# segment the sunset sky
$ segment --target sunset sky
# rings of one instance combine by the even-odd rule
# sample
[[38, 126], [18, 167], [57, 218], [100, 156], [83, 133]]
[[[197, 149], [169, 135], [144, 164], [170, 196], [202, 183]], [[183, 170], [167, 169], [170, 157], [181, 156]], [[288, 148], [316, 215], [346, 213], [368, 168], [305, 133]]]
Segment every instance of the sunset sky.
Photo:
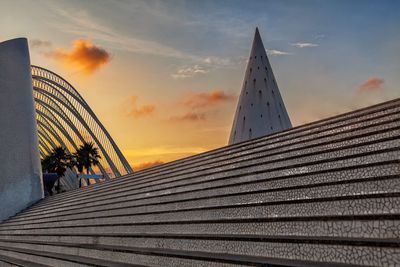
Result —
[[400, 96], [400, 1], [320, 1], [265, 1], [246, 0], [240, 1], [152, 1], [94, 1], [34, 1], [0, 0], [0, 41], [18, 37], [29, 38], [32, 63], [52, 70], [68, 80], [84, 97], [119, 146], [132, 166], [139, 168], [184, 157], [226, 145], [255, 29], [258, 26], [291, 121], [296, 126]]

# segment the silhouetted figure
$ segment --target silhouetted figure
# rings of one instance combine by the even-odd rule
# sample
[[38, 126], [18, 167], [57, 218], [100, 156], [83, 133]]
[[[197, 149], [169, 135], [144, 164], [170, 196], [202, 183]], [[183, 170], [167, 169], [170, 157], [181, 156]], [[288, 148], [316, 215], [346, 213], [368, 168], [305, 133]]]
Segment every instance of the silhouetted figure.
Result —
[[59, 178], [59, 175], [56, 173], [43, 173], [43, 181], [44, 191], [45, 197], [53, 195], [53, 191], [52, 190], [56, 182]]

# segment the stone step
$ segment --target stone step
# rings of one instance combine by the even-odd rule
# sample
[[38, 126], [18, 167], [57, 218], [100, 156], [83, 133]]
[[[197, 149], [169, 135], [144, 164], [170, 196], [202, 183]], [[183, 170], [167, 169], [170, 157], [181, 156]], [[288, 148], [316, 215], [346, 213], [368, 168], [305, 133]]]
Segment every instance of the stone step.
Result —
[[[55, 208], [52, 212], [48, 212], [28, 215], [21, 218], [16, 218], [9, 221], [16, 221], [27, 218], [41, 217], [65, 214], [72, 214], [78, 212], [94, 211], [98, 209], [112, 209], [158, 203], [161, 201], [170, 202], [179, 199], [189, 199], [195, 197], [217, 195], [218, 191], [225, 193], [233, 193], [235, 188], [243, 192], [258, 190], [261, 188], [276, 190], [287, 188], [317, 185], [319, 184], [341, 182], [345, 183], [360, 179], [372, 179], [377, 177], [377, 171], [381, 178], [395, 176], [400, 173], [400, 160], [387, 161], [397, 154], [389, 152], [384, 154], [379, 154], [357, 158], [341, 160], [338, 168], [329, 169], [329, 164], [326, 169], [322, 168], [316, 170], [310, 169], [312, 166], [308, 166], [309, 170], [306, 174], [303, 168], [290, 168], [283, 170], [272, 171], [267, 173], [251, 173], [238, 177], [216, 179], [208, 181], [194, 183], [187, 186], [182, 186], [176, 185], [175, 187], [157, 190], [158, 188], [141, 193], [118, 197], [116, 194], [113, 200], [93, 199], [94, 203], [83, 203], [76, 207], [70, 206], [59, 209]], [[384, 161], [380, 162], [371, 163], [371, 161], [374, 157]], [[360, 162], [365, 165], [351, 166]]]
[[[250, 176], [253, 181], [259, 177], [261, 179], [268, 179], [270, 176], [272, 181], [277, 178], [283, 178], [298, 177], [294, 181], [301, 182], [299, 176], [305, 176], [305, 180], [309, 180], [309, 176], [324, 178], [332, 171], [334, 172], [338, 170], [337, 166], [348, 169], [354, 165], [357, 167], [362, 164], [366, 165], [374, 163], [375, 167], [377, 162], [379, 162], [378, 158], [384, 162], [391, 161], [398, 164], [399, 160], [393, 160], [394, 157], [398, 157], [397, 151], [391, 152], [384, 152], [380, 154], [375, 154], [345, 159], [334, 162], [329, 161], [322, 163], [321, 162], [311, 165], [306, 165], [294, 166], [291, 168], [269, 169], [267, 165], [265, 171], [260, 169], [255, 165], [256, 170], [250, 169], [248, 172], [244, 171], [240, 173], [247, 173], [247, 176]], [[363, 168], [358, 168], [359, 173], [353, 171], [355, 178], [359, 178], [356, 175], [363, 176]], [[77, 204], [76, 209], [82, 208], [85, 206], [90, 207], [92, 202], [88, 202], [87, 204]], [[388, 171], [393, 174], [399, 169], [394, 166], [395, 169]], [[244, 182], [246, 177], [243, 177], [236, 182]], [[179, 199], [179, 193], [173, 198]], [[36, 215], [40, 214], [44, 215], [43, 212], [37, 212]], [[60, 211], [60, 208], [53, 210], [55, 212]], [[18, 220], [24, 216], [20, 215]], [[324, 175], [318, 175], [318, 173], [322, 173]], [[264, 172], [268, 170], [268, 174]], [[220, 180], [220, 184], [224, 182]], [[220, 178], [226, 178], [225, 176]]]
[[[154, 266], [163, 266], [167, 261], [170, 266], [213, 266], [217, 264], [255, 265], [253, 256], [263, 260], [257, 264], [280, 264], [284, 266], [308, 266], [307, 262], [316, 266], [321, 266], [320, 262], [329, 262], [333, 267], [342, 264], [384, 266], [393, 266], [398, 262], [400, 253], [399, 240], [359, 239], [325, 238], [284, 237], [246, 236], [192, 236], [181, 236], [174, 238], [160, 236], [158, 239], [152, 238], [146, 238], [146, 240], [122, 240], [117, 238], [111, 242], [115, 245], [99, 244], [82, 244], [58, 242], [19, 241], [0, 241], [0, 246], [12, 249], [27, 249], [39, 252], [43, 250], [47, 252], [70, 255], [74, 255], [79, 249], [79, 253], [98, 260], [107, 260], [112, 256], [117, 262], [128, 263], [134, 262], [140, 264]], [[222, 255], [228, 256], [229, 261], [223, 261]], [[141, 245], [141, 247], [131, 245], [131, 243]], [[271, 262], [272, 258], [276, 262]]]
[[11, 264], [7, 262], [1, 261], [0, 262], [0, 267], [10, 267], [21, 266], [19, 265]]
[[113, 261], [109, 261], [109, 259], [100, 259], [91, 258], [83, 256], [78, 256], [74, 254], [66, 254], [61, 251], [57, 253], [53, 251], [45, 250], [36, 247], [36, 249], [32, 249], [28, 246], [12, 246], [12, 243], [8, 242], [5, 247], [0, 245], [0, 257], [16, 258], [22, 261], [29, 262], [33, 263], [30, 265], [21, 265], [24, 266], [31, 267], [40, 266], [68, 267], [74, 266], [75, 267], [84, 267], [88, 266], [105, 267], [145, 267], [145, 265], [141, 265], [117, 262]]
[[[92, 199], [96, 202], [80, 205], [79, 208], [71, 206], [60, 209], [55, 209], [48, 212], [28, 215], [11, 219], [7, 222], [19, 222], [27, 219], [50, 218], [75, 214], [93, 212], [101, 210], [115, 210], [150, 205], [156, 205], [160, 203], [172, 203], [183, 200], [191, 200], [203, 198], [210, 198], [218, 196], [237, 193], [254, 192], [264, 189], [264, 192], [270, 192], [274, 195], [282, 190], [303, 189], [312, 188], [319, 186], [337, 185], [361, 182], [374, 182], [379, 184], [380, 179], [390, 179], [394, 177], [398, 177], [400, 173], [400, 160], [393, 162], [387, 162], [364, 165], [347, 168], [342, 164], [340, 168], [333, 169], [328, 172], [322, 170], [318, 172], [309, 174], [299, 173], [301, 174], [285, 176], [283, 173], [269, 173], [263, 176], [251, 174], [246, 176], [214, 180], [191, 184], [183, 187], [176, 187], [158, 190], [150, 190], [144, 193], [132, 194], [118, 197], [116, 195], [112, 200]], [[399, 189], [399, 186], [392, 186], [391, 190]], [[376, 192], [380, 191], [381, 187], [378, 184]], [[350, 192], [345, 187], [344, 192]]]
[[398, 214], [400, 210], [400, 193], [386, 193], [382, 194], [377, 194], [341, 197], [295, 200], [267, 203], [256, 203], [248, 204], [246, 203], [220, 206], [218, 203], [204, 207], [184, 208], [178, 210], [158, 211], [160, 212], [151, 211], [132, 213], [126, 213], [122, 215], [110, 215], [111, 211], [102, 213], [101, 217], [90, 217], [72, 220], [33, 224], [29, 224], [8, 226], [5, 224], [0, 225], [0, 231], [5, 231], [27, 229], [69, 228], [88, 225], [93, 226], [112, 225], [128, 223], [154, 223], [169, 222], [179, 220], [183, 222], [188, 222], [198, 220], [215, 220], [238, 219], [255, 218], [259, 217], [266, 218], [281, 218], [300, 217], [352, 215], [354, 216], [359, 215], [378, 214], [383, 215]]
[[[105, 183], [97, 184], [97, 188], [96, 186], [85, 188], [79, 191], [75, 191], [63, 194], [48, 198], [42, 202], [44, 204], [48, 202], [61, 200], [70, 197], [76, 197], [75, 193], [76, 194], [94, 194], [98, 189], [103, 190], [108, 187], [119, 187], [121, 183], [130, 183], [134, 182], [136, 183], [142, 180], [139, 174], [135, 174], [135, 176], [130, 179], [121, 178], [116, 180], [112, 183]], [[238, 154], [233, 154], [233, 151], [229, 151], [228, 156], [227, 153], [221, 154], [221, 157], [211, 159], [215, 162], [220, 162], [224, 163], [227, 158], [243, 157], [243, 155], [253, 153], [251, 147], [246, 147], [246, 149], [242, 151]], [[334, 138], [338, 139], [337, 135], [341, 133], [333, 131], [328, 133], [322, 132], [324, 135], [320, 136], [318, 141], [316, 136], [312, 135], [312, 136], [306, 134], [304, 138], [310, 141], [314, 141], [314, 145], [316, 142], [327, 141], [321, 137], [327, 138], [326, 135], [330, 136], [330, 138]], [[358, 123], [363, 130], [366, 126], [376, 125], [375, 128], [379, 128], [379, 125], [392, 121], [399, 118], [399, 111], [389, 118], [384, 117], [383, 122], [375, 121], [373, 125], [371, 121], [370, 123], [361, 125], [359, 121]], [[270, 142], [257, 147], [255, 151], [277, 149], [276, 144], [272, 144]], [[293, 145], [301, 146], [303, 141], [291, 138], [287, 141], [284, 147], [285, 149], [290, 141]], [[348, 127], [345, 129], [348, 133], [349, 131], [355, 135], [356, 125], [352, 125], [352, 127]], [[201, 161], [200, 165], [204, 167], [207, 162]], [[168, 173], [175, 171], [175, 170], [169, 170]], [[343, 132], [341, 137], [345, 136]], [[190, 166], [185, 169], [190, 169]], [[148, 180], [149, 177], [144, 177]], [[163, 175], [166, 174], [164, 170]]]
[[[371, 151], [379, 149], [377, 148], [390, 147], [394, 150], [400, 146], [399, 138], [400, 134], [400, 130], [397, 129], [384, 134], [380, 133], [356, 139], [347, 140], [335, 143], [330, 143], [315, 147], [300, 149], [280, 154], [267, 156], [261, 155], [251, 159], [233, 164], [228, 162], [225, 166], [213, 168], [198, 172], [189, 176], [183, 174], [183, 177], [177, 176], [170, 178], [172, 179], [165, 178], [160, 181], [151, 182], [144, 185], [140, 185], [139, 188], [135, 185], [127, 186], [122, 187], [113, 191], [112, 192], [113, 197], [117, 197], [119, 192], [131, 194], [135, 192], [146, 190], [151, 186], [160, 184], [170, 187], [176, 185], [175, 181], [186, 182], [190, 182], [189, 178], [200, 177], [204, 180], [204, 176], [209, 175], [215, 178], [216, 176], [235, 172], [238, 173], [238, 169], [248, 168], [253, 165], [264, 166], [268, 165], [270, 169], [282, 168], [282, 166], [288, 167], [295, 162], [298, 165], [301, 161], [304, 164], [312, 162], [316, 159], [326, 158], [329, 159], [337, 155], [344, 154], [349, 151], [356, 151], [358, 146], [358, 151]], [[56, 207], [69, 206], [73, 203], [77, 203], [84, 202], [84, 199], [88, 199], [92, 197], [90, 193], [79, 198], [69, 199], [63, 201], [51, 203], [47, 203], [46, 208], [42, 209], [44, 204], [35, 205], [30, 209], [25, 211], [24, 214], [28, 214], [39, 210], [42, 212], [46, 210], [52, 210]], [[98, 192], [95, 196], [99, 198], [111, 192]], [[385, 142], [375, 143], [384, 140], [389, 140]]]
[[[172, 265], [167, 266], [222, 266], [226, 267], [241, 266], [316, 266], [314, 265], [290, 265], [284, 264], [286, 261], [271, 259], [257, 258], [253, 260], [260, 263], [255, 265], [251, 261], [255, 257], [242, 257], [235, 255], [229, 255], [213, 254], [201, 252], [194, 252], [163, 250], [153, 250], [136, 249], [136, 251], [131, 250], [126, 253], [126, 249], [123, 249], [122, 255], [127, 262], [146, 262], [147, 266], [165, 266], [165, 261]], [[21, 248], [14, 246], [5, 250], [9, 254], [16, 254], [23, 257], [23, 256], [37, 260], [49, 260], [41, 250], [34, 250]], [[58, 261], [56, 266], [113, 266], [117, 267], [128, 266], [145, 266], [143, 265], [134, 265], [121, 262], [113, 263], [113, 265], [99, 265], [103, 263], [103, 259], [99, 260], [94, 258], [90, 258], [86, 257], [87, 261], [95, 262], [99, 262], [99, 264], [70, 264]], [[93, 250], [86, 250], [85, 253], [89, 252], [97, 256], [97, 254], [105, 254], [115, 256], [114, 250], [119, 252], [118, 248], [106, 246], [92, 246]], [[75, 258], [74, 254], [64, 254], [51, 252], [46, 254], [49, 255], [54, 254], [63, 259]], [[270, 260], [273, 262], [282, 262], [282, 264], [276, 265], [265, 265], [268, 261], [266, 260]], [[63, 246], [55, 246], [51, 251], [56, 250]], [[64, 243], [64, 248], [72, 248]], [[298, 261], [288, 261], [289, 264]], [[27, 255], [21, 253], [23, 253], [30, 253]], [[82, 248], [78, 248], [76, 249], [83, 250]], [[22, 245], [20, 247], [27, 247]], [[0, 246], [0, 253], [2, 252]]]
[[[65, 203], [62, 202], [57, 204], [57, 208], [49, 204], [46, 208], [37, 208], [41, 212], [45, 212], [47, 207], [47, 210], [51, 210], [53, 212], [59, 208], [66, 206], [71, 207], [72, 202], [82, 203], [81, 199], [89, 198], [94, 202], [98, 200], [104, 201], [108, 199], [111, 200], [121, 196], [130, 195], [138, 193], [149, 193], [155, 190], [167, 189], [171, 189], [192, 183], [194, 183], [198, 180], [204, 182], [210, 179], [210, 177], [215, 180], [217, 177], [221, 177], [221, 174], [225, 174], [227, 172], [223, 169], [220, 173], [210, 172], [200, 175], [195, 176], [195, 178], [190, 178], [185, 177], [181, 179], [176, 178], [171, 180], [170, 179], [170, 183], [162, 182], [154, 185], [141, 185], [138, 187], [124, 187], [118, 191], [107, 192], [99, 193], [95, 196], [90, 198], [89, 195], [79, 199]], [[301, 160], [304, 156], [311, 155], [318, 158], [326, 156], [331, 161], [332, 161], [331, 157], [329, 153], [322, 153], [320, 156], [319, 154], [310, 152], [306, 154], [303, 149], [303, 155], [300, 154], [302, 153], [290, 154], [287, 155], [292, 158], [296, 157]], [[264, 161], [263, 164], [267, 164], [267, 163], [272, 161], [272, 163], [269, 164], [273, 167], [280, 164], [280, 163], [273, 162], [274, 160], [270, 157], [268, 161]], [[26, 214], [36, 211], [36, 207], [23, 212]], [[323, 152], [328, 149], [326, 148], [322, 147], [320, 150]], [[286, 160], [278, 157], [277, 160], [282, 160]], [[341, 152], [340, 151], [336, 151], [336, 154]], [[397, 139], [392, 142], [396, 143]], [[395, 154], [393, 157], [398, 158]], [[306, 161], [310, 159], [310, 157], [305, 160]], [[289, 161], [285, 163], [289, 163], [293, 161]], [[232, 166], [226, 166], [231, 168], [232, 170]], [[285, 167], [290, 168], [290, 165]], [[309, 164], [314, 162], [308, 162]], [[298, 162], [299, 160], [295, 161]]]
[[21, 236], [31, 235], [36, 236], [45, 236], [50, 235], [59, 236], [80, 235], [84, 233], [95, 236], [100, 233], [102, 234], [126, 235], [138, 233], [139, 234], [163, 233], [212, 234], [246, 234], [251, 233], [263, 235], [295, 235], [304, 236], [308, 235], [315, 236], [340, 236], [372, 238], [391, 238], [395, 237], [400, 238], [400, 230], [399, 228], [400, 214], [394, 214], [341, 215], [329, 216], [325, 215], [319, 216], [311, 216], [307, 215], [301, 216], [279, 217], [263, 217], [239, 218], [211, 219], [205, 218], [182, 221], [178, 218], [164, 222], [134, 222], [107, 224], [99, 224], [65, 227], [61, 227], [7, 230], [0, 229], [0, 236], [3, 238], [17, 238]]
[[29, 261], [22, 260], [17, 258], [7, 257], [9, 256], [4, 256], [0, 255], [0, 267], [12, 266], [27, 267], [51, 267], [50, 265], [46, 265], [33, 262]]
[[345, 183], [334, 183], [319, 185], [310, 185], [292, 188], [285, 188], [277, 190], [266, 189], [262, 190], [254, 188], [249, 192], [238, 192], [237, 190], [242, 190], [243, 186], [239, 186], [232, 192], [218, 191], [213, 195], [208, 192], [204, 192], [193, 194], [192, 198], [183, 197], [179, 195], [179, 199], [165, 203], [159, 202], [147, 205], [140, 205], [135, 201], [129, 206], [110, 208], [99, 207], [98, 209], [90, 212], [77, 209], [75, 214], [65, 214], [61, 212], [46, 217], [40, 216], [15, 220], [10, 220], [2, 224], [2, 226], [38, 225], [45, 223], [75, 220], [91, 218], [102, 218], [106, 213], [108, 217], [110, 216], [122, 216], [126, 214], [149, 213], [154, 212], [158, 213], [186, 209], [192, 209], [198, 207], [202, 208], [219, 206], [220, 207], [244, 203], [250, 204], [261, 203], [270, 204], [296, 200], [296, 201], [316, 199], [321, 197], [330, 198], [380, 194], [391, 193], [400, 193], [400, 172], [399, 175], [387, 178], [378, 177], [371, 180], [363, 179], [352, 181]]
[[13, 230], [0, 232], [0, 239], [15, 240], [22, 240], [59, 242], [67, 242], [92, 243], [97, 242], [104, 237], [136, 237], [171, 234], [172, 235], [212, 235], [216, 236], [221, 235], [245, 235], [250, 233], [255, 235], [274, 236], [336, 237], [355, 238], [376, 238], [374, 239], [400, 238], [400, 215], [370, 215], [346, 216], [338, 215], [338, 216], [267, 218], [256, 217], [243, 219], [207, 220], [201, 220], [185, 222], [177, 221], [172, 221], [165, 223], [131, 223], [102, 226], [91, 226], [94, 230], [88, 228], [88, 226], [69, 228], [56, 228], [43, 231], [43, 229], [31, 230]]
[[[368, 170], [372, 171], [381, 171], [385, 174], [389, 175], [397, 175], [399, 170], [398, 166], [399, 162], [398, 160], [381, 168], [375, 163], [371, 166], [367, 167], [366, 171], [358, 165], [362, 163], [365, 164], [369, 164], [376, 158], [384, 160], [390, 159], [397, 154], [393, 154], [389, 153], [377, 154], [370, 156], [365, 156], [356, 158], [341, 160], [337, 162], [344, 169], [336, 169], [332, 171], [330, 168], [331, 167], [329, 162], [325, 164], [307, 166], [309, 174], [303, 174], [300, 172], [303, 167], [284, 170], [279, 170], [272, 173], [272, 179], [269, 179], [268, 174], [266, 178], [261, 174], [256, 174], [251, 176], [253, 182], [258, 178], [263, 179], [265, 185], [275, 184], [275, 190], [278, 190], [279, 181], [283, 183], [283, 187], [288, 186], [302, 186], [302, 178], [304, 178], [305, 182], [304, 184], [310, 186], [315, 183], [328, 181], [335, 182], [335, 175], [338, 175], [338, 181], [349, 179], [362, 179]], [[176, 200], [180, 198], [179, 192], [176, 194], [172, 195], [170, 201]], [[123, 201], [128, 205], [137, 206], [136, 202], [129, 203], [128, 201]], [[242, 179], [238, 179], [237, 183], [246, 182], [245, 177], [240, 178]], [[156, 201], [157, 192], [155, 192], [151, 200]], [[352, 170], [350, 164], [356, 164], [357, 168]], [[342, 177], [345, 175], [354, 175], [351, 177]], [[94, 210], [103, 208], [102, 206], [98, 206]], [[79, 204], [75, 211], [80, 212], [79, 211]], [[223, 180], [219, 182], [221, 186], [224, 182]], [[118, 207], [118, 203], [114, 203], [116, 208]], [[368, 173], [373, 177], [373, 172]], [[84, 206], [90, 207], [90, 202], [89, 204]], [[300, 169], [300, 171], [296, 171], [296, 169]], [[285, 171], [290, 171], [289, 174]], [[69, 209], [73, 212], [74, 210]], [[18, 220], [23, 218], [20, 217]], [[293, 180], [293, 185], [291, 180]]]

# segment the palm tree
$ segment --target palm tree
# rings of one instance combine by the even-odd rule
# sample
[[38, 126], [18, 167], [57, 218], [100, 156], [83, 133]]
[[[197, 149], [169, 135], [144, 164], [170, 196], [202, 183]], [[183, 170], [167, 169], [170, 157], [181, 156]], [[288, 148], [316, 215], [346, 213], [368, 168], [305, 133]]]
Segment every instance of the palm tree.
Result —
[[65, 173], [68, 167], [71, 167], [71, 155], [67, 152], [66, 148], [60, 146], [54, 148], [49, 155], [46, 156], [42, 161], [42, 167], [43, 171], [51, 172], [53, 173], [57, 173], [58, 177], [59, 177], [57, 181], [57, 192], [60, 193], [60, 179]]
[[[80, 173], [82, 173], [84, 168], [85, 169], [87, 174], [89, 174], [90, 170], [91, 167], [96, 166], [99, 164], [99, 159], [101, 159], [101, 157], [98, 151], [98, 150], [97, 146], [96, 148], [93, 142], [84, 142], [77, 150], [74, 154], [75, 162], [76, 160], [75, 165]], [[90, 182], [88, 178], [87, 181], [88, 185], [90, 185]]]
[[52, 153], [50, 154], [45, 156], [41, 161], [42, 171], [45, 172], [54, 172], [54, 158], [52, 154]]

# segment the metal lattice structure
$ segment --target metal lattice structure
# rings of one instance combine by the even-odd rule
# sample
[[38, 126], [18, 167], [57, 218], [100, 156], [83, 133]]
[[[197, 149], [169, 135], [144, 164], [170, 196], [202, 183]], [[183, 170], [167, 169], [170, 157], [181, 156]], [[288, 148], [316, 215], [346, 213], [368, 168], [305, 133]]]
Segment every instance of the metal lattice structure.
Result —
[[[33, 93], [37, 117], [39, 144], [41, 157], [46, 156], [55, 146], [62, 146], [66, 148], [68, 152], [72, 153], [81, 145], [83, 141], [92, 142], [98, 147], [101, 158], [99, 166], [91, 170], [92, 173], [100, 173], [107, 179], [131, 173], [133, 172], [131, 167], [110, 135], [86, 102], [73, 86], [64, 79], [53, 72], [38, 66], [32, 66], [32, 73]], [[76, 177], [72, 170], [68, 170], [63, 184], [69, 188], [75, 187]]]

